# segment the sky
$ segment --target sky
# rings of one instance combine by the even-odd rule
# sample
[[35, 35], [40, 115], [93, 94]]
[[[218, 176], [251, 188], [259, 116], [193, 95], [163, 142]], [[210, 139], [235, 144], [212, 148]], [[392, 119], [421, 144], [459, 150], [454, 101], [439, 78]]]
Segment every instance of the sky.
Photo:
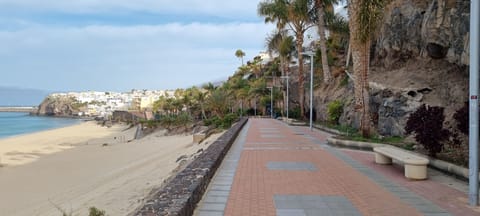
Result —
[[263, 19], [257, 15], [257, 6], [260, 0], [94, 0], [77, 0], [73, 1], [57, 0], [0, 0], [0, 86], [5, 86], [54, 91], [128, 91], [132, 89], [169, 89], [184, 88], [226, 78], [232, 75], [241, 63], [234, 54], [237, 49], [242, 49], [246, 54], [245, 60], [251, 59], [265, 49], [265, 36], [274, 29], [273, 25], [264, 24]]

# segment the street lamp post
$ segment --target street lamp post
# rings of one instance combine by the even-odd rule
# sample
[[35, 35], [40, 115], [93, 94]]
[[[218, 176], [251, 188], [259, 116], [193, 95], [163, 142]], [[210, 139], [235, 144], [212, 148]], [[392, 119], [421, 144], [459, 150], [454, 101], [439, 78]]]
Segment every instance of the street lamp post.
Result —
[[309, 123], [310, 130], [313, 130], [312, 126], [312, 122], [313, 104], [313, 65], [314, 57], [315, 53], [311, 51], [307, 52], [303, 52], [300, 54], [305, 55], [311, 56], [310, 57], [311, 66], [310, 75], [310, 112], [309, 117], [310, 125]]
[[478, 96], [479, 86], [478, 75], [480, 67], [479, 62], [480, 50], [479, 46], [480, 28], [479, 16], [480, 10], [480, 1], [471, 1], [470, 11], [470, 72], [469, 79], [470, 85], [469, 122], [469, 204], [472, 206], [477, 206], [479, 202], [478, 199], [478, 192], [479, 188], [478, 177], [479, 166], [478, 161], [478, 148], [479, 138], [478, 129], [479, 125], [478, 114]]
[[273, 86], [271, 87], [266, 87], [271, 90], [271, 98], [270, 98], [271, 100], [270, 103], [271, 101], [270, 105], [271, 105], [270, 109], [271, 107], [270, 111], [271, 113], [271, 117], [273, 120]]
[[287, 98], [286, 103], [286, 116], [288, 120], [289, 116], [289, 76], [281, 76], [281, 78], [286, 79], [287, 84], [286, 95]]

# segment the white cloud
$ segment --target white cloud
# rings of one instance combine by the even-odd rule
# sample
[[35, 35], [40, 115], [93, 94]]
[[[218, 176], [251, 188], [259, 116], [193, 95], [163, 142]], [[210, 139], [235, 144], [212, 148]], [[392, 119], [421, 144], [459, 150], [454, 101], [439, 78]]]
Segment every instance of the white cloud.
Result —
[[245, 0], [243, 1], [233, 0], [181, 0], [96, 0], [35, 0], [0, 0], [0, 9], [7, 10], [15, 9], [33, 11], [45, 11], [49, 12], [53, 11], [71, 13], [90, 13], [124, 11], [146, 11], [156, 13], [198, 14], [206, 14], [218, 16], [236, 17], [245, 16], [256, 16], [256, 11], [259, 0]]
[[127, 90], [131, 88], [155, 88], [159, 89], [185, 87], [213, 80], [231, 75], [240, 63], [234, 55], [236, 49], [243, 49], [247, 54], [247, 59], [252, 57], [262, 50], [265, 36], [274, 27], [259, 23], [235, 23], [219, 24], [197, 23], [185, 24], [172, 23], [161, 25], [121, 26], [92, 26], [63, 28], [57, 27], [34, 25], [15, 31], [0, 31], [0, 70], [2, 74], [0, 85], [11, 85], [56, 90], [85, 90], [89, 89], [110, 90]]

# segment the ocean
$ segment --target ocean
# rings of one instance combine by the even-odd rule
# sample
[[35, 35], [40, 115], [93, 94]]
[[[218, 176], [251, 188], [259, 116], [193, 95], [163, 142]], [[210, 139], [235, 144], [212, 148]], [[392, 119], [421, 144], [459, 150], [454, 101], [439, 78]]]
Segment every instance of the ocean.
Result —
[[59, 128], [76, 124], [82, 121], [78, 119], [58, 118], [49, 117], [31, 116], [27, 113], [13, 112], [0, 112], [0, 138], [3, 138], [18, 135], [31, 133], [50, 129]]

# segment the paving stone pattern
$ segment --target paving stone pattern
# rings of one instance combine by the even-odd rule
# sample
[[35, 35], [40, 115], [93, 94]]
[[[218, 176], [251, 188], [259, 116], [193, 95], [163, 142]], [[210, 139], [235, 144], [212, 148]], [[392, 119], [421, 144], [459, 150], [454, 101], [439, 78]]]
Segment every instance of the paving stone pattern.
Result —
[[225, 158], [211, 182], [205, 194], [195, 210], [194, 215], [199, 216], [211, 216], [224, 215], [224, 210], [226, 206], [228, 198], [229, 193], [233, 182], [234, 176], [243, 146], [245, 142], [246, 134], [249, 127], [249, 123], [247, 123], [240, 133], [227, 154]]
[[325, 149], [336, 156], [344, 161], [358, 171], [362, 173], [378, 184], [392, 193], [398, 197], [405, 202], [412, 206], [425, 215], [432, 216], [446, 216], [450, 214], [443, 209], [431, 202], [412, 192], [406, 188], [397, 184], [386, 178], [382, 175], [358, 162], [352, 159], [351, 157], [336, 149], [325, 145]]
[[277, 216], [340, 216], [361, 216], [360, 212], [355, 208], [349, 200], [342, 196], [332, 196], [310, 195], [275, 195], [274, 198], [276, 208], [276, 212]]
[[[237, 215], [241, 216], [250, 215], [268, 216], [281, 215], [403, 215], [423, 215], [422, 211], [406, 202], [379, 184], [332, 153], [325, 145], [327, 134], [316, 131], [313, 132], [304, 127], [290, 127], [279, 121], [268, 119], [251, 119], [243, 148], [236, 170], [224, 211], [224, 215]], [[288, 198], [297, 200], [290, 204], [280, 200]], [[305, 208], [310, 204], [310, 208]]]
[[313, 171], [317, 171], [317, 169], [314, 164], [306, 162], [268, 162], [266, 166], [269, 170], [288, 170], [292, 171], [301, 170]]
[[[214, 175], [235, 139], [247, 121], [247, 119], [242, 119], [221, 136], [183, 170], [178, 174], [152, 197], [138, 210], [132, 215], [143, 216], [173, 215], [177, 216], [192, 215], [197, 204], [202, 197], [211, 179]], [[228, 192], [222, 191], [229, 185], [215, 185], [215, 193], [219, 195], [228, 196]], [[221, 173], [222, 177], [227, 178], [233, 178], [234, 169], [229, 173]], [[210, 208], [220, 209], [223, 207], [213, 203]]]

